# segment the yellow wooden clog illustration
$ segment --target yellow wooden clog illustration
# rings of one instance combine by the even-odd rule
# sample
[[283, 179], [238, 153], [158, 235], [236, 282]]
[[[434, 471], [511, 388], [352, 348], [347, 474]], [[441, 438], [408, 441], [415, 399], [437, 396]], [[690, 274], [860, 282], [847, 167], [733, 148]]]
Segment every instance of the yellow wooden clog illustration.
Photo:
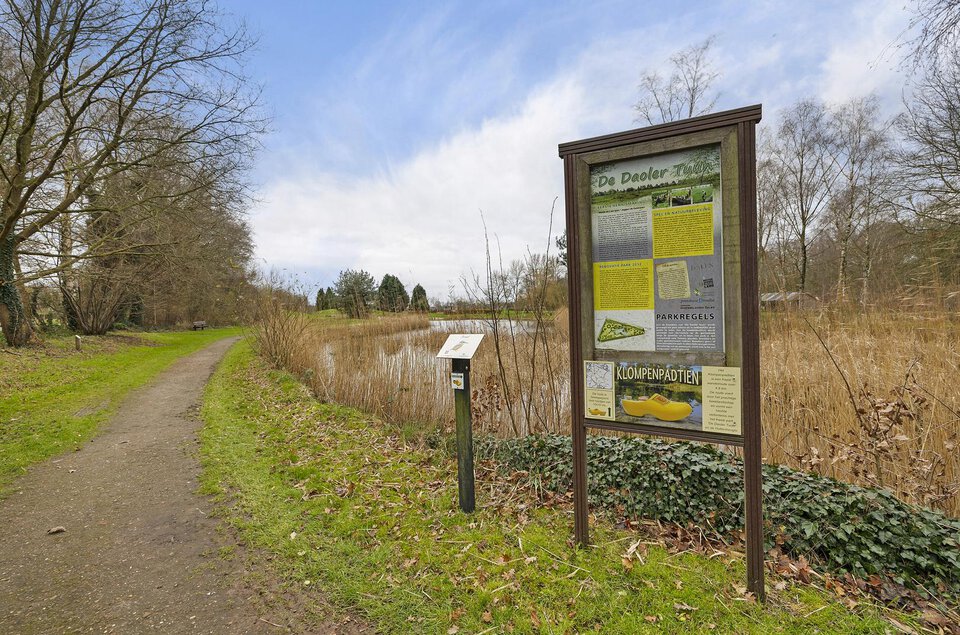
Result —
[[631, 416], [640, 417], [650, 415], [662, 421], [678, 421], [690, 415], [693, 410], [689, 403], [672, 401], [661, 395], [656, 394], [648, 398], [640, 400], [632, 400], [622, 399], [621, 403], [625, 413]]

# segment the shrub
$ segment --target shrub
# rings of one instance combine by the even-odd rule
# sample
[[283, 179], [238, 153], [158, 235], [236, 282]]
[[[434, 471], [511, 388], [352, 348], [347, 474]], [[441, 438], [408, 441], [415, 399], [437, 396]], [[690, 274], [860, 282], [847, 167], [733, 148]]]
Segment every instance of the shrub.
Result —
[[[879, 573], [921, 592], [937, 590], [953, 595], [960, 594], [960, 520], [946, 517], [943, 513], [906, 504], [885, 490], [865, 488], [779, 466], [763, 466], [765, 540], [769, 550], [776, 540], [787, 554], [816, 559], [826, 569], [862, 576]], [[588, 489], [591, 504], [611, 511], [621, 508], [628, 516], [663, 520], [680, 524], [694, 523], [721, 536], [744, 526], [742, 461], [711, 446], [644, 439], [587, 437]], [[495, 454], [498, 461], [507, 468], [528, 471], [531, 478], [552, 491], [567, 492], [572, 486], [572, 440], [566, 436], [531, 436], [498, 442]]]

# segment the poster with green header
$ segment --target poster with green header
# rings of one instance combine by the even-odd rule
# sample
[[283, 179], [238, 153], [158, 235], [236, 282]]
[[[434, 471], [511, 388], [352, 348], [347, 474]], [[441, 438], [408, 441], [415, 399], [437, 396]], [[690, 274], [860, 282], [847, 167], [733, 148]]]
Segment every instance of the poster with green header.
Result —
[[722, 250], [722, 202], [720, 182], [720, 144], [713, 144], [679, 151], [592, 166], [590, 177], [595, 349], [602, 350], [645, 352], [653, 351], [724, 352]]

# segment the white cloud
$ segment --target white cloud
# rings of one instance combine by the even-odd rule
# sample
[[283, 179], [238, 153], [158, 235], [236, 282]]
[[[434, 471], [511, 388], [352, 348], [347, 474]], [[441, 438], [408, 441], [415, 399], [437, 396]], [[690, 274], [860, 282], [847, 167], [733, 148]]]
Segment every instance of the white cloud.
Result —
[[[574, 122], [583, 118], [583, 87], [575, 81], [560, 80], [536, 91], [518, 113], [486, 121], [479, 128], [459, 133], [386, 173], [299, 174], [276, 181], [260, 194], [264, 202], [253, 218], [259, 254], [272, 264], [293, 268], [310, 267], [328, 271], [361, 267], [379, 276], [389, 272], [399, 275], [408, 285], [421, 281], [432, 295], [445, 296], [449, 284], [456, 284], [461, 273], [484, 267], [483, 230], [480, 215], [482, 209], [490, 232], [498, 233], [505, 258], [520, 256], [527, 244], [538, 250], [545, 244], [551, 199], [562, 192], [562, 166], [556, 152], [557, 141], [575, 138]], [[562, 209], [559, 205], [554, 227], [562, 227]]]
[[481, 209], [495, 250], [495, 233], [506, 264], [527, 250], [543, 251], [546, 246], [551, 204], [558, 196], [552, 233], [559, 236], [564, 226], [562, 163], [557, 154], [557, 143], [632, 126], [633, 78], [625, 82], [623, 69], [609, 62], [613, 53], [639, 44], [635, 34], [626, 35], [585, 51], [570, 72], [532, 90], [516, 110], [486, 120], [476, 128], [461, 131], [385, 171], [370, 173], [298, 172], [273, 181], [260, 191], [261, 204], [252, 216], [259, 256], [270, 264], [295, 271], [312, 270], [317, 283], [328, 284], [339, 269], [364, 268], [378, 278], [388, 272], [399, 276], [408, 286], [421, 282], [432, 297], [445, 298], [451, 285], [458, 291], [460, 276], [485, 268]]
[[818, 86], [820, 95], [827, 103], [838, 103], [876, 91], [888, 107], [895, 107], [899, 102], [900, 88], [903, 84], [902, 76], [898, 67], [901, 51], [896, 48], [896, 44], [909, 20], [907, 9], [902, 3], [889, 2], [885, 3], [864, 2], [854, 7], [848, 28], [841, 28], [841, 34], [830, 47], [821, 66], [822, 79]]
[[[544, 250], [551, 202], [558, 196], [553, 233], [563, 232], [562, 165], [557, 155], [557, 143], [632, 127], [637, 78], [643, 66], [662, 62], [672, 52], [697, 40], [702, 34], [693, 33], [685, 40], [675, 38], [676, 24], [661, 21], [658, 25], [605, 37], [588, 46], [556, 78], [536, 86], [481, 124], [454, 132], [394, 165], [374, 156], [369, 171], [321, 170], [311, 155], [281, 162], [294, 166], [260, 190], [261, 204], [252, 216], [259, 256], [271, 264], [296, 271], [311, 270], [310, 282], [329, 284], [341, 268], [364, 268], [378, 278], [387, 272], [397, 275], [408, 285], [423, 283], [431, 297], [445, 297], [450, 285], [458, 289], [460, 275], [484, 269], [483, 230], [480, 215], [482, 209], [490, 234], [498, 234], [505, 261], [522, 256], [527, 246], [536, 251]], [[810, 22], [786, 21], [773, 10], [754, 14], [744, 33], [726, 31], [718, 43], [724, 78], [722, 107], [735, 107], [764, 101], [767, 112], [816, 91], [827, 100], [841, 100], [879, 88], [893, 95], [901, 85], [894, 72], [879, 64], [884, 47], [895, 40], [906, 19], [901, 8], [867, 8], [866, 4], [839, 13], [858, 16], [853, 30], [840, 28], [824, 15]], [[449, 110], [470, 97], [471, 89], [482, 99], [485, 83], [494, 91], [523, 85], [513, 78], [505, 82], [493, 71], [450, 81], [445, 93], [433, 96]], [[512, 52], [490, 62], [487, 69], [503, 68], [513, 57]], [[748, 37], [758, 32], [766, 34], [762, 39]], [[356, 156], [345, 164], [357, 165]]]

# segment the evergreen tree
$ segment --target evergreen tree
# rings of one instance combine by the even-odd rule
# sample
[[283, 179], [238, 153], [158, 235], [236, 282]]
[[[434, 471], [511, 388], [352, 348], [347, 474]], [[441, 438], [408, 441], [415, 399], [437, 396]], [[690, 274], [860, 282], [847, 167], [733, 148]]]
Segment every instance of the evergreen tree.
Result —
[[324, 289], [322, 287], [317, 291], [315, 306], [316, 304], [316, 311], [321, 311], [327, 309], [326, 302], [326, 297]]
[[418, 312], [429, 312], [429, 304], [425, 290], [419, 283], [413, 288], [410, 306], [411, 309]]
[[370, 306], [375, 296], [376, 286], [374, 278], [367, 272], [363, 270], [352, 270], [348, 269], [340, 272], [338, 279], [335, 284], [335, 291], [338, 302], [339, 308], [351, 318], [361, 318], [366, 317]]
[[377, 303], [379, 309], [383, 311], [398, 312], [406, 310], [409, 303], [410, 299], [401, 281], [397, 277], [390, 274], [385, 274], [381, 282], [378, 291]]
[[142, 327], [144, 322], [144, 311], [145, 309], [142, 295], [136, 294], [130, 304], [128, 316], [128, 320], [131, 325], [139, 327]]
[[555, 243], [558, 250], [557, 263], [559, 269], [566, 271], [567, 263], [567, 236], [565, 230], [562, 235], [555, 238]]

